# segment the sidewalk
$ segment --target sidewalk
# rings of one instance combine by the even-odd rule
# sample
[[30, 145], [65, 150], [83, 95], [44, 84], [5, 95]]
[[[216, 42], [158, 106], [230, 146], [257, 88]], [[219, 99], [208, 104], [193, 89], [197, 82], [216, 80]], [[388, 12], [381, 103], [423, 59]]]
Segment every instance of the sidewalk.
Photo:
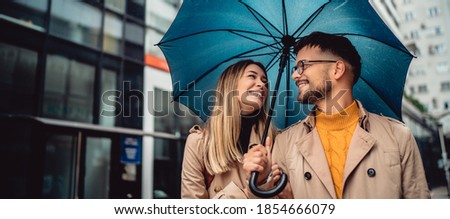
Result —
[[434, 199], [449, 199], [448, 194], [447, 188], [444, 186], [439, 186], [441, 187], [437, 187], [433, 188], [430, 192], [431, 194], [431, 198]]

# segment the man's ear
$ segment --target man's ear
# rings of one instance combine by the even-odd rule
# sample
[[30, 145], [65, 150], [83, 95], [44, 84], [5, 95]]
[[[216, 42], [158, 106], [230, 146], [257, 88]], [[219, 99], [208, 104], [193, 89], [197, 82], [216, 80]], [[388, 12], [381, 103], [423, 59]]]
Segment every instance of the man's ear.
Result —
[[333, 75], [334, 75], [334, 79], [337, 80], [341, 79], [344, 75], [345, 73], [346, 67], [345, 63], [341, 60], [338, 60], [336, 63], [335, 71]]

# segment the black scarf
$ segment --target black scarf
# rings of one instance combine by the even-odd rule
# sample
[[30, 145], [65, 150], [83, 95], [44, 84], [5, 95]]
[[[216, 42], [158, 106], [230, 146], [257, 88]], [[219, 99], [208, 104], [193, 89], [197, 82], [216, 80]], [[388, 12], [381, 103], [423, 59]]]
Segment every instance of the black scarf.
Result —
[[253, 125], [257, 124], [258, 120], [258, 112], [249, 115], [241, 116], [241, 128], [239, 137], [238, 146], [243, 154], [247, 153], [251, 134]]

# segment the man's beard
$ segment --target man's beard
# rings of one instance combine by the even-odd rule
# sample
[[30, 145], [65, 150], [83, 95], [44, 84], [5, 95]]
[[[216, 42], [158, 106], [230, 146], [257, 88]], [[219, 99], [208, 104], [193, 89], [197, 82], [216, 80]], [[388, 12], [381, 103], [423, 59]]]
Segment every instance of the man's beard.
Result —
[[332, 85], [331, 81], [327, 78], [328, 80], [323, 81], [323, 82], [320, 87], [317, 88], [313, 90], [308, 90], [302, 95], [303, 94], [299, 93], [297, 100], [298, 98], [298, 101], [304, 104], [313, 104], [317, 101], [324, 99], [326, 96], [331, 94]]

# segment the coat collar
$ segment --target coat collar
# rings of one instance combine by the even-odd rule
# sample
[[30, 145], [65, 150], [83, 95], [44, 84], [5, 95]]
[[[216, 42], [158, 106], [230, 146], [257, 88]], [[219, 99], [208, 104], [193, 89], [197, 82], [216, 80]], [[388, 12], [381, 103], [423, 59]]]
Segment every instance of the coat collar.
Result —
[[[303, 125], [307, 134], [296, 142], [296, 146], [326, 188], [332, 198], [336, 198], [336, 194], [331, 174], [322, 144], [320, 138], [319, 134], [315, 129], [315, 109], [313, 109], [308, 117], [304, 121]], [[359, 126], [356, 128], [351, 141], [344, 170], [343, 187], [345, 190], [345, 184], [346, 180], [351, 173], [368, 153], [374, 145], [376, 140], [372, 137], [368, 131], [369, 129], [369, 125], [368, 118], [369, 114], [360, 101], [356, 100], [359, 110]]]

